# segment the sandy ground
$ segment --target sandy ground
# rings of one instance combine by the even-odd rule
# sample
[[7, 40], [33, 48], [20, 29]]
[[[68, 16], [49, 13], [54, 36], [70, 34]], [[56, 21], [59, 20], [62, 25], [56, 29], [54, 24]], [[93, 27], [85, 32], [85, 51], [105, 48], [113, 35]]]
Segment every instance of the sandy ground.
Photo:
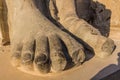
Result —
[[115, 40], [116, 45], [117, 45], [116, 49], [112, 55], [106, 58], [102, 59], [98, 58], [99, 57], [94, 57], [91, 59], [85, 62], [82, 66], [69, 70], [59, 73], [53, 74], [52, 76], [48, 75], [42, 76], [37, 76], [24, 73], [18, 70], [11, 65], [10, 60], [10, 53], [9, 46], [5, 47], [0, 47], [0, 51], [4, 51], [4, 53], [2, 52], [0, 52], [0, 80], [99, 80], [104, 77], [105, 77], [110, 74], [115, 72], [120, 69], [120, 37], [119, 39], [120, 33], [120, 29], [114, 28], [113, 28], [110, 34], [110, 37]]

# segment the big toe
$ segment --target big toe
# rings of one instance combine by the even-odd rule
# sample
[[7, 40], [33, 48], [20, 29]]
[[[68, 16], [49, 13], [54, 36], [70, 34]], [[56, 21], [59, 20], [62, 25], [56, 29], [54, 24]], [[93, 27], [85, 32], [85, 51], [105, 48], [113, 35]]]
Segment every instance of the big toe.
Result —
[[[101, 58], [103, 58], [107, 56], [111, 55], [115, 48], [115, 44], [113, 40], [109, 38], [103, 38], [103, 42], [100, 43], [104, 43], [99, 46], [101, 47], [97, 46], [99, 47], [95, 50], [96, 55]], [[98, 43], [98, 45], [99, 45], [99, 44]]]

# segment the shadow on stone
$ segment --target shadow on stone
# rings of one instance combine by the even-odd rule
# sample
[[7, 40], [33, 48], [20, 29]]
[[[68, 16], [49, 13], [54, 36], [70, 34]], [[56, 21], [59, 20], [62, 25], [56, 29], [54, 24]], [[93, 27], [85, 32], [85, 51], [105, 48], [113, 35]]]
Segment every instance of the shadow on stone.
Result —
[[77, 13], [80, 19], [81, 17], [83, 19], [96, 28], [100, 31], [102, 35], [108, 37], [110, 32], [110, 25], [111, 13], [112, 13], [110, 9], [106, 9], [106, 6], [103, 4], [97, 1], [89, 0], [76, 0], [76, 5]]
[[[111, 15], [112, 13], [110, 9], [107, 9], [105, 5], [97, 1], [89, 0], [75, 0], [76, 8], [76, 12], [78, 16], [80, 19], [84, 19], [86, 21], [94, 27], [98, 29], [101, 33], [102, 35], [108, 37], [110, 32], [110, 27]], [[37, 8], [49, 19], [56, 25], [60, 27], [61, 27], [60, 23], [59, 23], [52, 18], [50, 14], [49, 7], [49, 0], [39, 0], [41, 1], [37, 0], [34, 0], [35, 3]], [[42, 2], [43, 4], [40, 3]]]
[[[97, 1], [96, 2], [92, 0], [75, 0], [76, 7], [76, 11], [80, 19], [84, 19], [86, 21], [90, 24], [92, 25], [100, 31], [102, 35], [107, 37], [109, 36], [110, 28], [110, 22], [111, 14], [111, 10], [107, 9], [106, 10], [106, 6]], [[51, 0], [34, 0], [36, 6], [39, 10], [40, 11], [51, 21], [65, 32], [67, 32], [69, 34], [80, 43], [84, 46], [86, 53], [86, 61], [90, 60], [94, 55], [94, 51], [92, 47], [91, 47], [85, 42], [79, 38], [77, 37], [73, 34], [64, 28], [64, 26], [58, 22], [53, 18], [52, 17], [50, 14], [49, 7], [49, 1]], [[71, 59], [70, 58], [66, 58], [69, 59], [67, 60], [71, 62]], [[70, 68], [74, 65], [70, 66], [69, 64], [67, 65], [71, 67], [69, 67]], [[68, 53], [67, 50], [66, 51], [65, 49], [66, 53]], [[65, 55], [68, 57], [69, 57], [69, 55]], [[68, 66], [67, 68], [68, 70]], [[44, 4], [41, 4], [42, 3]], [[55, 8], [56, 10], [56, 7]]]
[[[63, 25], [54, 19], [52, 17], [49, 10], [49, 1], [51, 0], [44, 0], [38, 1], [40, 0], [34, 0], [34, 2], [39, 11], [40, 11], [51, 21], [53, 22], [51, 23], [55, 23], [54, 24], [65, 32], [66, 32], [79, 42], [81, 45], [82, 43], [85, 48], [86, 52], [88, 55], [85, 56], [87, 56], [86, 59], [87, 60], [91, 59], [94, 55], [94, 51], [93, 51], [92, 47], [91, 47], [85, 42], [79, 38], [77, 37], [73, 34], [64, 28], [64, 26], [61, 26]], [[83, 1], [85, 0], [80, 0]], [[41, 4], [42, 3], [44, 4]], [[87, 6], [87, 5], [86, 4], [86, 6]], [[87, 10], [88, 10], [88, 9], [87, 8]], [[87, 14], [86, 13], [86, 15], [87, 15]]]
[[[120, 51], [118, 54], [118, 58], [117, 61], [118, 59], [118, 64], [116, 65], [117, 64], [112, 64], [108, 66], [103, 69], [92, 78], [89, 80], [120, 80]], [[116, 70], [118, 71], [115, 71]]]

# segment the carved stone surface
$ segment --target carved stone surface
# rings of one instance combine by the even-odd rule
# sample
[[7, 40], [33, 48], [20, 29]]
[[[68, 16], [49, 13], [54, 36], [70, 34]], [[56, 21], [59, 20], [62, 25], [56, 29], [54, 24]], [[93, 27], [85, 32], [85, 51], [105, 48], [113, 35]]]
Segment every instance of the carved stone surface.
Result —
[[106, 6], [106, 8], [111, 10], [112, 11], [111, 20], [111, 26], [114, 27], [118, 27], [119, 24], [120, 26], [120, 18], [119, 13], [120, 15], [120, 9], [119, 11], [120, 7], [119, 3], [120, 5], [120, 0], [108, 0], [110, 1], [102, 0], [98, 0], [98, 1]]
[[0, 34], [2, 34], [1, 37], [2, 35], [1, 40], [2, 38], [2, 44], [5, 45], [9, 43], [10, 42], [9, 35], [9, 30], [7, 22], [7, 10], [5, 2], [5, 0], [0, 0]]
[[[84, 0], [79, 0], [81, 4], [80, 5], [80, 11], [78, 11], [78, 5], [80, 4], [76, 4], [75, 0], [50, 0], [50, 2], [47, 0], [6, 0], [6, 3], [8, 11], [8, 23], [10, 31], [11, 48], [12, 60], [12, 64], [19, 69], [23, 70], [22, 71], [37, 75], [42, 74], [48, 73], [53, 74], [51, 73], [59, 72], [78, 66], [88, 59], [86, 55], [89, 53], [95, 53], [95, 55], [101, 58], [104, 58], [110, 55], [111, 55], [115, 48], [115, 45], [113, 40], [104, 36], [109, 36], [109, 30], [110, 18], [111, 12], [108, 11], [105, 6], [99, 3], [100, 2], [95, 2], [91, 1], [90, 3], [88, 1]], [[90, 5], [85, 6], [85, 4], [89, 4]], [[82, 15], [82, 14], [86, 13], [85, 15]], [[84, 5], [84, 1], [86, 1], [85, 3]], [[89, 15], [86, 14], [90, 13]], [[83, 9], [83, 13], [82, 12]]]

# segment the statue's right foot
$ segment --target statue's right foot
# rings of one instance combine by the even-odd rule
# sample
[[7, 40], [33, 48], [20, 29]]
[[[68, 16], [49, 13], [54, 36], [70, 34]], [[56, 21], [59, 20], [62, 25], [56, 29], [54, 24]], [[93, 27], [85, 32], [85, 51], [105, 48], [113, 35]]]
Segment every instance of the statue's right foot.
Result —
[[91, 47], [92, 47], [94, 51], [97, 56], [103, 58], [109, 55], [111, 55], [115, 48], [115, 44], [113, 40], [109, 38], [102, 36], [99, 31], [92, 26], [88, 24], [88, 23], [83, 20], [76, 20], [76, 24], [77, 24], [76, 28], [74, 28], [74, 25], [67, 29], [76, 36], [81, 39], [85, 42]]
[[[58, 14], [53, 14], [58, 17], [59, 17], [59, 20], [58, 20], [61, 24], [63, 26], [74, 35], [79, 38], [81, 39], [91, 47], [92, 47], [96, 55], [100, 57], [106, 57], [106, 56], [111, 54], [113, 51], [115, 47], [114, 41], [105, 37], [103, 37], [100, 33], [100, 31], [95, 28], [88, 23], [82, 19], [79, 19], [76, 13], [75, 2], [75, 0], [67, 0], [66, 2], [63, 0], [56, 0], [56, 3], [55, 1], [57, 8], [57, 9]], [[81, 0], [81, 5], [83, 1]], [[51, 10], [51, 15], [52, 13], [52, 9]], [[55, 8], [55, 10], [53, 10], [53, 11], [57, 10]]]

